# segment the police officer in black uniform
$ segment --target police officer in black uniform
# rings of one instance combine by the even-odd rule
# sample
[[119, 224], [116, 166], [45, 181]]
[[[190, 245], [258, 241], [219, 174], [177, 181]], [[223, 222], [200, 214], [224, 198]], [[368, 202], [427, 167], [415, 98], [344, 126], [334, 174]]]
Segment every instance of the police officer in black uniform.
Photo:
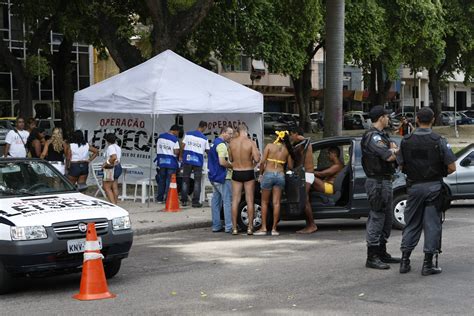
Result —
[[433, 264], [433, 255], [438, 254], [440, 249], [442, 222], [441, 224], [443, 178], [456, 170], [455, 162], [456, 158], [446, 140], [431, 130], [434, 119], [434, 113], [430, 108], [426, 107], [417, 112], [416, 120], [419, 126], [414, 133], [403, 138], [397, 160], [402, 167], [402, 171], [407, 175], [408, 199], [404, 214], [406, 225], [403, 231], [401, 246], [402, 260], [400, 267], [400, 273], [406, 273], [410, 271], [410, 255], [420, 239], [422, 228], [424, 231], [424, 250], [425, 255], [422, 270], [422, 275], [440, 274], [442, 269]]
[[393, 198], [392, 185], [392, 178], [395, 171], [395, 167], [396, 155], [398, 151], [397, 145], [391, 141], [388, 135], [384, 130], [389, 124], [389, 111], [387, 111], [381, 106], [376, 106], [371, 109], [369, 115], [372, 121], [373, 125], [363, 136], [361, 141], [362, 153], [362, 165], [367, 177], [365, 187], [371, 208], [366, 226], [367, 232], [367, 245], [368, 249], [366, 267], [377, 269], [390, 269], [389, 263], [399, 263], [401, 259], [392, 257], [387, 253], [386, 244], [390, 235], [392, 224], [392, 202]]

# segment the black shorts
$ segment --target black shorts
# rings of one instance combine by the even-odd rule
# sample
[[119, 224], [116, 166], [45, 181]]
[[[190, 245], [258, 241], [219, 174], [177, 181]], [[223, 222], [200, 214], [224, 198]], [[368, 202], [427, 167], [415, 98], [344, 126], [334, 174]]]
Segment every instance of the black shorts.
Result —
[[255, 172], [252, 168], [252, 170], [234, 170], [232, 174], [232, 179], [233, 181], [242, 182], [247, 182], [253, 180], [255, 180]]
[[85, 175], [88, 175], [89, 171], [89, 164], [86, 162], [71, 162], [68, 175], [73, 177], [77, 177]]

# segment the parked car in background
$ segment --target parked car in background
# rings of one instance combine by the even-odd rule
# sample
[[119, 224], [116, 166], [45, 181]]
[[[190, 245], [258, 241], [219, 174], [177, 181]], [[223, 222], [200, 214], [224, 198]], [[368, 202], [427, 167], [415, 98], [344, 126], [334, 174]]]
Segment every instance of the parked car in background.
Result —
[[6, 134], [15, 127], [15, 124], [16, 118], [10, 117], [3, 117], [1, 118], [0, 119], [0, 146], [6, 145], [5, 144], [5, 142]]
[[280, 122], [279, 119], [279, 115], [273, 115], [269, 113], [264, 113], [264, 133], [267, 134], [273, 134], [275, 131], [280, 130], [288, 130], [289, 128], [288, 124]]
[[370, 118], [369, 117], [368, 113], [367, 113], [360, 111], [350, 111], [345, 113], [344, 117], [343, 126], [346, 129], [368, 129], [370, 128], [372, 123]]
[[[443, 125], [449, 125], [454, 125], [454, 121], [456, 118], [456, 123], [460, 125], [465, 124], [472, 124], [470, 118], [467, 117], [467, 115], [461, 115], [461, 112], [457, 112], [455, 117], [454, 112], [455, 111], [443, 111], [442, 110], [441, 115], [443, 115]], [[444, 123], [446, 121], [449, 123], [447, 124]]]
[[298, 126], [298, 120], [289, 113], [273, 113], [279, 115], [279, 117], [278, 121], [282, 123], [286, 124], [291, 128]]
[[314, 112], [309, 114], [310, 119], [318, 124], [318, 128], [321, 132], [323, 130], [324, 126], [324, 116], [322, 112]]
[[456, 113], [460, 116], [460, 119], [457, 119], [457, 124], [460, 125], [470, 125], [474, 124], [474, 118], [468, 117], [465, 113], [461, 112]]
[[[311, 125], [311, 132], [314, 133], [319, 132], [319, 126], [318, 122], [314, 121], [310, 118], [309, 120]], [[291, 114], [296, 120], [297, 122], [298, 127], [299, 125], [299, 114]]]
[[461, 112], [463, 113], [467, 116], [471, 118], [474, 118], [474, 110], [468, 110]]

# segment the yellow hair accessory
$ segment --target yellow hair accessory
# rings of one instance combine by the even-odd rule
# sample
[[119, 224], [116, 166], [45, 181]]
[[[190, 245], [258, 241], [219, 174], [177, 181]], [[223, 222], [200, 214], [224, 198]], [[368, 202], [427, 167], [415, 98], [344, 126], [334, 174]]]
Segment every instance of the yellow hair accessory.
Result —
[[277, 134], [277, 138], [274, 142], [274, 144], [278, 143], [282, 141], [283, 141], [284, 137], [289, 134], [288, 131], [275, 131], [276, 136]]

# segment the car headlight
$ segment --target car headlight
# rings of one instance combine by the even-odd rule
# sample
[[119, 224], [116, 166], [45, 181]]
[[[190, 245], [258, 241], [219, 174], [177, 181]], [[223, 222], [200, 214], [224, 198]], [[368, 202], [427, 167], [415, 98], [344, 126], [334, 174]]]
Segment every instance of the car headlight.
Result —
[[47, 238], [47, 234], [46, 230], [44, 226], [28, 226], [22, 227], [12, 226], [10, 232], [11, 230], [11, 236], [12, 240], [18, 241], [21, 240], [26, 240], [45, 239]]
[[131, 227], [131, 222], [129, 216], [122, 216], [124, 217], [120, 217], [112, 219], [112, 222], [113, 230], [121, 230], [130, 229]]

